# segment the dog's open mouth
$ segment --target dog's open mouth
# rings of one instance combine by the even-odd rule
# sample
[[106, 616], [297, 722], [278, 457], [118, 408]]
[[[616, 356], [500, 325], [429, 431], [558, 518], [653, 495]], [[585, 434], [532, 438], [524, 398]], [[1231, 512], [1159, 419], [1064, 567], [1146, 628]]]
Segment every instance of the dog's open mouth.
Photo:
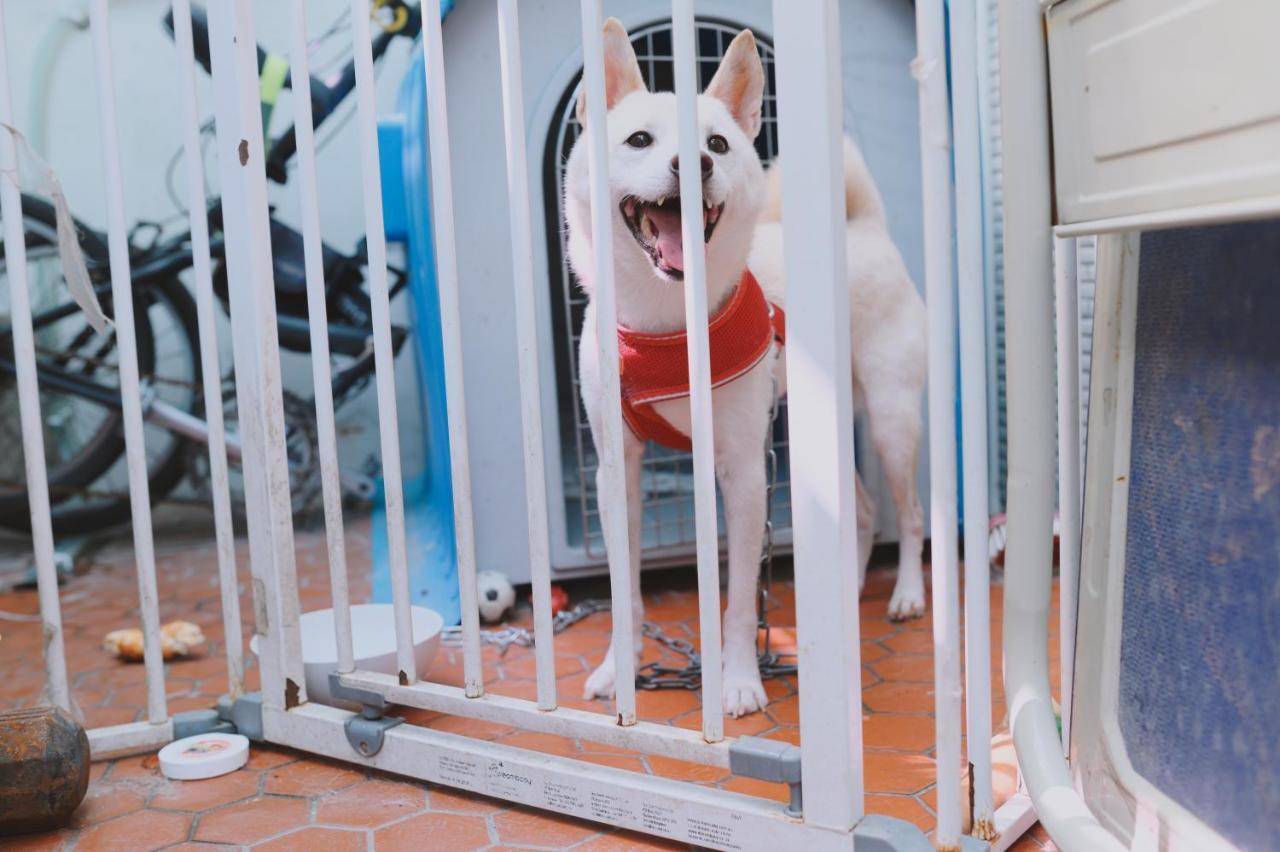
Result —
[[[675, 280], [683, 279], [684, 265], [682, 235], [682, 221], [679, 195], [674, 195], [661, 201], [651, 202], [628, 196], [620, 203], [620, 210], [635, 240], [646, 253], [657, 271]], [[704, 243], [710, 240], [725, 204], [714, 205], [705, 199], [702, 210]]]

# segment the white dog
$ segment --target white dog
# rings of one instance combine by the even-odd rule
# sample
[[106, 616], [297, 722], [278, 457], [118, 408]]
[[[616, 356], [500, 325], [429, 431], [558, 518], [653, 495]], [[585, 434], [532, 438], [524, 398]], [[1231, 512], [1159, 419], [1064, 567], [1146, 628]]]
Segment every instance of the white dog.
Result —
[[[776, 168], [767, 176], [752, 144], [760, 128], [764, 77], [754, 38], [750, 31], [740, 33], [731, 45], [707, 91], [699, 97], [708, 304], [714, 317], [729, 313], [741, 318], [741, 327], [768, 334], [763, 349], [739, 346], [746, 333], [732, 335], [728, 346], [740, 348], [745, 355], [731, 359], [729, 376], [716, 376], [717, 336], [712, 336], [715, 463], [725, 511], [728, 541], [728, 601], [723, 624], [724, 711], [734, 717], [764, 708], [767, 698], [757, 669], [755, 601], [761, 543], [766, 518], [765, 444], [774, 394], [785, 393], [784, 349], [761, 325], [759, 300], [739, 311], [740, 294], [759, 282], [766, 300], [779, 309], [785, 305], [779, 182]], [[923, 615], [926, 599], [921, 574], [923, 523], [916, 483], [922, 417], [919, 409], [926, 370], [925, 309], [889, 235], [879, 193], [857, 149], [845, 141], [848, 276], [855, 399], [869, 413], [871, 437], [887, 478], [896, 509], [900, 546], [899, 572], [888, 615], [895, 620]], [[611, 18], [603, 29], [617, 313], [621, 333], [633, 335], [642, 341], [680, 340], [685, 327], [675, 97], [672, 93], [648, 93], [626, 31]], [[636, 655], [641, 647], [643, 603], [639, 592], [642, 439], [636, 433], [652, 425], [650, 436], [685, 440], [691, 429], [687, 392], [650, 393], [627, 410], [629, 429], [624, 437]], [[587, 295], [594, 293], [587, 150], [576, 144], [567, 163], [566, 212], [569, 259]], [[582, 393], [593, 434], [599, 446], [603, 395], [596, 360], [595, 302], [587, 306], [579, 357]], [[864, 578], [874, 524], [874, 503], [857, 481], [860, 569]], [[612, 697], [616, 681], [613, 648], [585, 684], [586, 697]], [[644, 370], [624, 359], [624, 400], [628, 376]], [[584, 98], [578, 101], [578, 117], [584, 124], [599, 117], [586, 114]]]

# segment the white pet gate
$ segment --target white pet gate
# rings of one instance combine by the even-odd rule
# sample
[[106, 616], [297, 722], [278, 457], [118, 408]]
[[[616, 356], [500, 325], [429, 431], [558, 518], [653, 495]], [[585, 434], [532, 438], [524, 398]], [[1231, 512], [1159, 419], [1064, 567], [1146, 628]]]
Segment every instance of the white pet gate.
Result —
[[[399, 676], [355, 670], [331, 402], [303, 0], [290, 0], [317, 417], [339, 669], [332, 690], [363, 704], [362, 714], [307, 702], [299, 636], [299, 609], [273, 290], [252, 0], [227, 0], [209, 6], [218, 151], [240, 405], [255, 629], [260, 647], [262, 693], [244, 696], [237, 586], [226, 483], [225, 435], [219, 422], [209, 424], [231, 713], [239, 725], [257, 725], [266, 741], [715, 849], [929, 848], [919, 831], [892, 820], [864, 814], [861, 686], [849, 326], [843, 239], [838, 3], [774, 1], [779, 144], [789, 153], [784, 163], [787, 277], [810, 285], [790, 289], [788, 356], [801, 744], [725, 736], [721, 709], [719, 557], [711, 444], [705, 271], [701, 252], [688, 252], [688, 314], [695, 451], [692, 459], [703, 658], [702, 728], [696, 732], [636, 720], [626, 523], [605, 524], [612, 565], [613, 640], [619, 650], [616, 712], [604, 714], [557, 706], [535, 321], [534, 270], [516, 0], [497, 0], [532, 579], [538, 695], [533, 701], [485, 695], [477, 605], [474, 542], [444, 68], [440, 18], [428, 13], [424, 32], [433, 202], [448, 392], [465, 682], [461, 689], [420, 679], [413, 655], [367, 0], [352, 0], [365, 211]], [[964, 433], [986, 436], [974, 2], [950, 6], [957, 161], [959, 287], [952, 287], [952, 167], [943, 0], [916, 0], [929, 326], [938, 826], [933, 842], [941, 850], [973, 842], [961, 837], [962, 771], [971, 762], [975, 833], [1005, 848], [1033, 817], [1024, 796], [993, 813], [990, 751], [982, 746], [962, 755], [962, 725], [971, 744], [991, 740], [988, 591], [985, 559], [966, 571], [966, 708], [962, 706], [953, 311], [958, 295]], [[133, 353], [132, 301], [106, 0], [92, 0], [91, 11], [109, 215], [111, 276], [118, 333], [135, 550], [144, 636], [148, 720], [89, 731], [94, 754], [156, 746], [199, 726], [199, 718], [168, 714], [142, 433], [142, 397]], [[69, 706], [17, 185], [0, 181], [49, 697]], [[395, 722], [383, 713], [389, 703], [502, 723], [725, 768], [792, 787], [792, 806]], [[207, 411], [221, 412], [188, 0], [174, 0]], [[694, 2], [674, 0], [672, 29], [686, 205], [697, 205]], [[591, 124], [589, 144], [602, 342], [612, 340], [614, 316], [604, 124]], [[586, 90], [590, 114], [604, 113], [601, 0], [581, 0]], [[965, 441], [965, 496], [969, 505], [986, 505], [986, 440]], [[606, 418], [599, 464], [617, 483], [622, 471], [620, 405]], [[617, 350], [604, 345], [598, 353], [606, 385], [617, 401]], [[0, 64], [0, 123], [12, 124], [8, 59]], [[970, 522], [969, 552], [986, 553], [986, 523]], [[14, 139], [0, 134], [0, 168], [13, 175]], [[609, 518], [626, 518], [623, 488], [611, 488]]]

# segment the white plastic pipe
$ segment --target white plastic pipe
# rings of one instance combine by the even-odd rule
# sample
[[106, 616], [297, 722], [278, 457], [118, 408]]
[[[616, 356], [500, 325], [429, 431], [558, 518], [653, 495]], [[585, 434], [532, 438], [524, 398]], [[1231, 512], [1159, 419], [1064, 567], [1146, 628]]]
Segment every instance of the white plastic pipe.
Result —
[[229, 488], [228, 463], [221, 386], [221, 372], [212, 283], [207, 210], [194, 69], [195, 65], [191, 19], [190, 0], [173, 0], [174, 31], [177, 57], [179, 96], [182, 106], [182, 129], [187, 178], [187, 199], [192, 248], [210, 473], [229, 694], [234, 699], [244, 691], [244, 658], [233, 522]]
[[123, 421], [143, 640], [149, 721], [162, 724], [167, 718], [158, 598], [155, 569], [147, 463], [144, 440], [131, 273], [123, 191], [107, 4], [106, 0], [93, 0], [90, 7], [105, 183], [113, 315], [117, 339]]
[[[72, 708], [67, 675], [56, 566], [54, 562], [53, 539], [35, 355], [20, 187], [16, 181], [19, 173], [16, 141], [9, 132], [0, 128], [0, 214], [3, 218], [6, 268], [9, 283], [10, 319], [16, 367], [24, 461], [31, 517], [32, 540], [44, 643], [44, 660], [49, 698], [57, 706], [69, 712]], [[3, 7], [0, 3], [0, 123], [12, 127], [14, 122], [8, 63], [9, 54]]]
[[518, 10], [516, 0], [498, 0], [499, 55], [502, 83], [509, 214], [511, 233], [524, 468], [534, 626], [537, 703], [540, 710], [554, 710], [557, 704], [553, 622], [551, 612], [549, 533], [543, 439], [534, 270]]
[[[375, 379], [378, 402], [380, 443], [387, 523], [388, 553], [393, 600], [398, 672], [402, 682], [412, 683], [417, 680], [413, 643], [402, 477], [390, 315], [385, 233], [382, 212], [381, 178], [377, 137], [376, 84], [372, 59], [369, 0], [350, 0], [358, 107], [357, 126], [360, 141], [364, 210], [368, 257], [367, 265], [374, 341]], [[438, 16], [426, 10], [424, 18], [438, 21]], [[466, 625], [466, 606], [464, 597], [463, 616]], [[435, 118], [433, 114], [430, 122], [434, 130]], [[433, 171], [433, 191], [437, 190]], [[432, 159], [434, 164], [436, 153], [433, 146]], [[446, 363], [450, 357], [446, 346]]]
[[1055, 435], [1051, 234], [1050, 145], [1045, 49], [1042, 17], [1037, 0], [999, 0], [1005, 258], [1006, 360], [1008, 391], [1008, 499], [1004, 615], [1005, 688], [1019, 767], [1042, 823], [1056, 844], [1067, 852], [1118, 852], [1124, 848], [1093, 816], [1074, 785], [1063, 754], [1050, 694], [1047, 646], [1052, 584], [1052, 530]]
[[355, 670], [339, 465], [331, 377], [326, 292], [320, 224], [315, 142], [304, 0], [291, 0], [290, 59], [295, 125], [299, 162], [297, 172], [302, 222], [313, 387], [332, 605], [337, 656], [337, 671], [345, 673]]
[[619, 375], [613, 251], [611, 219], [613, 210], [609, 177], [603, 47], [601, 0], [580, 0], [584, 58], [583, 84], [586, 95], [592, 241], [595, 265], [593, 303], [596, 311], [599, 376], [604, 391], [601, 444], [597, 449], [603, 486], [598, 493], [611, 582], [612, 643], [616, 676], [616, 709], [619, 725], [635, 724], [635, 654], [633, 632], [632, 591], [620, 383]]
[[679, 184], [681, 199], [683, 257], [685, 261], [684, 285], [692, 433], [696, 544], [702, 684], [702, 728], [705, 741], [717, 742], [724, 738], [721, 657], [720, 561], [716, 503], [714, 443], [710, 369], [709, 330], [701, 168], [701, 134], [697, 111], [698, 83], [693, 0], [674, 0], [672, 10], [674, 80], [677, 99]]
[[792, 488], [804, 822], [849, 832], [864, 812], [860, 643], [856, 509], [849, 298], [845, 254], [846, 223], [842, 175], [842, 105], [838, 8], [834, 0], [801, 3], [773, 0], [780, 144], [787, 154], [781, 161], [785, 275], [788, 280], [806, 283], [788, 290], [787, 388]]
[[1081, 468], [1079, 312], [1077, 282], [1076, 238], [1056, 238], [1054, 244], [1055, 292], [1057, 335], [1057, 381], [1060, 574], [1060, 617], [1059, 621], [1060, 665], [1060, 698], [1063, 751], [1069, 756], [1080, 559], [1081, 489]]
[[992, 781], [991, 728], [990, 592], [988, 543], [989, 521], [985, 313], [981, 155], [978, 102], [976, 9], [974, 0], [952, 0], [950, 22], [952, 97], [956, 199], [957, 276], [961, 383], [961, 415], [963, 460], [965, 653], [966, 740], [972, 793], [971, 834], [983, 840], [994, 840], [994, 798]]
[[464, 653], [464, 686], [468, 697], [480, 697], [484, 691], [480, 644], [473, 511], [461, 333], [462, 325], [459, 298], [444, 55], [441, 18], [432, 4], [423, 11], [423, 44], [426, 84], [431, 204], [437, 280], [440, 304], [455, 533]]
[[949, 107], [946, 76], [944, 10], [942, 0], [917, 0], [915, 7], [918, 50], [912, 69], [919, 83], [920, 134], [928, 330], [928, 389], [932, 605], [934, 646], [937, 795], [938, 816], [935, 843], [940, 850], [958, 847], [961, 830], [961, 703], [959, 599], [958, 595], [955, 418], [954, 296], [952, 272], [951, 161], [948, 120]]

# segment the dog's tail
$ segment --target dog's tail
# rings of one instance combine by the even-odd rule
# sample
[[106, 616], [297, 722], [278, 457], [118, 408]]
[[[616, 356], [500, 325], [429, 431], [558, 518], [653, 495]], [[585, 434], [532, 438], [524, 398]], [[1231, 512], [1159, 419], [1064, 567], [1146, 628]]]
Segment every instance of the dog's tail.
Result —
[[[885, 212], [882, 198], [859, 149], [849, 138], [845, 137], [843, 142], [845, 207], [847, 220], [870, 219], [881, 223], [885, 223]], [[766, 177], [766, 194], [759, 221], [764, 222], [777, 222], [781, 220], [781, 172], [776, 159], [769, 167]]]

